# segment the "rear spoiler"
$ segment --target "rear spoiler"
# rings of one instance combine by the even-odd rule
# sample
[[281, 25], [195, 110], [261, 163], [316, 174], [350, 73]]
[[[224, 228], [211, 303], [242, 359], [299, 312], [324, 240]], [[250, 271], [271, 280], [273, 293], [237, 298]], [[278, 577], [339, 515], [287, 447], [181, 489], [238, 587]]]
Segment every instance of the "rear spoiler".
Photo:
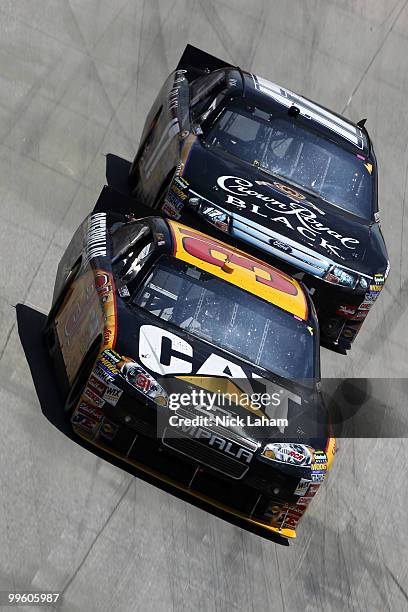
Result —
[[[225, 67], [234, 67], [233, 65], [210, 54], [200, 49], [189, 44], [188, 43], [179, 61], [176, 69], [178, 70], [182, 69], [191, 72], [191, 78], [195, 78], [201, 74]], [[186, 75], [188, 80], [190, 80], [190, 75]]]

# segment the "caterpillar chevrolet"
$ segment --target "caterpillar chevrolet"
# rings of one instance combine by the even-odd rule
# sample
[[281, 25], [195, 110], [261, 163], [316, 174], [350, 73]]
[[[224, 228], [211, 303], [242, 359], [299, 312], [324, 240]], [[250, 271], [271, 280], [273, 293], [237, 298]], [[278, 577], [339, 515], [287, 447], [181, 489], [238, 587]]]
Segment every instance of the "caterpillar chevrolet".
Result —
[[[320, 387], [319, 328], [312, 300], [299, 282], [281, 271], [229, 245], [175, 221], [150, 216], [138, 219], [118, 212], [103, 211], [97, 206], [77, 230], [58, 267], [53, 302], [44, 330], [44, 338], [57, 375], [67, 415], [76, 434], [171, 486], [268, 533], [287, 538], [295, 537], [297, 524], [330, 468], [335, 450], [335, 441], [326, 425]], [[217, 400], [204, 405], [194, 400], [204, 394], [216, 394]], [[200, 416], [204, 419], [199, 427], [192, 424]]]
[[356, 124], [299, 95], [254, 74], [242, 70], [188, 45], [176, 69], [165, 82], [147, 117], [139, 148], [130, 169], [129, 179], [134, 195], [148, 205], [175, 219], [180, 219], [199, 228], [204, 223], [214, 235], [224, 232], [224, 239], [232, 243], [243, 242], [245, 248], [301, 279], [313, 296], [320, 323], [322, 345], [346, 354], [383, 287], [390, 269], [386, 247], [380, 225], [377, 190], [377, 162], [373, 146], [363, 121]]

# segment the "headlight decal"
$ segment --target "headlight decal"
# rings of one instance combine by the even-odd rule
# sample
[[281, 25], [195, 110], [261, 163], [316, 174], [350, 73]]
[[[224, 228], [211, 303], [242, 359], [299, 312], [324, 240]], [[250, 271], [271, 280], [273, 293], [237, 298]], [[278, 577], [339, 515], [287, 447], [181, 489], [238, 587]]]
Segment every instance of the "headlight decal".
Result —
[[166, 406], [168, 402], [168, 397], [167, 393], [154, 377], [149, 374], [140, 364], [129, 358], [123, 357], [119, 365], [118, 365], [121, 375], [128, 383], [131, 387], [160, 406]]
[[359, 280], [358, 274], [352, 271], [343, 268], [339, 266], [331, 266], [323, 279], [330, 283], [348, 287], [355, 288]]
[[270, 443], [265, 446], [262, 452], [262, 456], [273, 461], [281, 463], [288, 463], [297, 466], [310, 466], [312, 462], [314, 455], [313, 449], [308, 446], [300, 444], [280, 442]]
[[225, 212], [205, 203], [201, 203], [199, 207], [198, 213], [215, 227], [220, 230], [224, 232], [228, 233], [230, 224], [230, 216]]

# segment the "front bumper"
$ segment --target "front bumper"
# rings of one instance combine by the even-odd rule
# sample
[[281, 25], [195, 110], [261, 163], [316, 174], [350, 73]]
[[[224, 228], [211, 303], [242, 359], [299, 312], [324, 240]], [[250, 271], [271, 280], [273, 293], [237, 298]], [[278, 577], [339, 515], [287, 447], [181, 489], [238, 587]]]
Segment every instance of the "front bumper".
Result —
[[[85, 429], [77, 417], [78, 409], [74, 412], [71, 422], [76, 434], [97, 447], [169, 486], [253, 526], [267, 533], [272, 533], [287, 538], [296, 538], [296, 530], [276, 522], [279, 515], [284, 515], [290, 501], [296, 505], [296, 498], [292, 495], [298, 479], [292, 480], [281, 474], [274, 475], [274, 469], [260, 465], [254, 459], [250, 468], [243, 478], [237, 479], [231, 478], [216, 470], [163, 444], [163, 440], [157, 436], [157, 427], [154, 418], [145, 419], [141, 418], [149, 413], [154, 416], [153, 408], [140, 404], [136, 405], [132, 397], [133, 414], [137, 414], [138, 418], [133, 418], [131, 427], [123, 423], [123, 416], [130, 411], [120, 405], [105, 407], [98, 423], [92, 431]], [[270, 492], [278, 485], [281, 492], [279, 499]], [[275, 515], [269, 513], [270, 507], [274, 508]], [[270, 471], [271, 478], [266, 479]]]
[[[145, 473], [175, 489], [186, 493], [193, 498], [195, 498], [246, 522], [251, 525], [266, 531], [271, 532], [285, 538], [292, 539], [296, 537], [296, 529], [280, 528], [249, 515], [228, 505], [228, 501], [224, 503], [198, 489], [194, 480], [187, 484], [164, 473], [160, 470], [151, 466], [146, 463], [146, 457], [144, 457], [144, 462], [116, 450], [109, 444], [98, 439], [91, 439], [82, 431], [74, 426], [73, 429], [79, 436], [102, 450], [135, 467]], [[191, 477], [194, 478], [194, 471]]]

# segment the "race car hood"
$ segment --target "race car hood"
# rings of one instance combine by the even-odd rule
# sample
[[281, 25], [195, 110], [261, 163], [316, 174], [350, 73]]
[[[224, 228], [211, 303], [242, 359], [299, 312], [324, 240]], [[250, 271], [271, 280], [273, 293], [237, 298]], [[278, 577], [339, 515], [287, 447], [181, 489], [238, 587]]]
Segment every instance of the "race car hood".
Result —
[[[331, 204], [269, 174], [218, 150], [215, 152], [202, 141], [197, 138], [190, 150], [183, 174], [190, 187], [190, 197], [197, 194], [231, 216], [230, 234], [276, 256], [296, 265], [300, 262], [314, 266], [316, 258], [323, 262], [321, 270], [308, 270], [317, 275], [324, 276], [324, 262], [336, 262], [369, 274], [373, 266], [372, 258], [378, 252], [369, 224]], [[382, 261], [373, 265], [377, 270]], [[370, 266], [366, 263], [370, 255]]]
[[[295, 381], [268, 372], [181, 329], [166, 327], [165, 323], [155, 317], [141, 311], [135, 317], [135, 311], [118, 302], [118, 333], [116, 351], [128, 362], [139, 366], [153, 378], [170, 395], [187, 393], [191, 396], [193, 390], [201, 390], [215, 399], [214, 408], [210, 415], [222, 416], [241, 416], [241, 420], [229, 424], [228, 429], [260, 446], [269, 440], [290, 439], [317, 439], [323, 442], [327, 437], [327, 427], [322, 399], [315, 380]], [[206, 415], [206, 411], [190, 404], [180, 406], [180, 411], [186, 411], [192, 416]], [[271, 424], [264, 420], [255, 421], [263, 416], [272, 419], [287, 419], [289, 425]], [[221, 405], [217, 394], [234, 394], [232, 402]], [[270, 408], [264, 408], [260, 400], [260, 394], [267, 394], [271, 400]], [[175, 410], [177, 401], [169, 402], [169, 410]]]

